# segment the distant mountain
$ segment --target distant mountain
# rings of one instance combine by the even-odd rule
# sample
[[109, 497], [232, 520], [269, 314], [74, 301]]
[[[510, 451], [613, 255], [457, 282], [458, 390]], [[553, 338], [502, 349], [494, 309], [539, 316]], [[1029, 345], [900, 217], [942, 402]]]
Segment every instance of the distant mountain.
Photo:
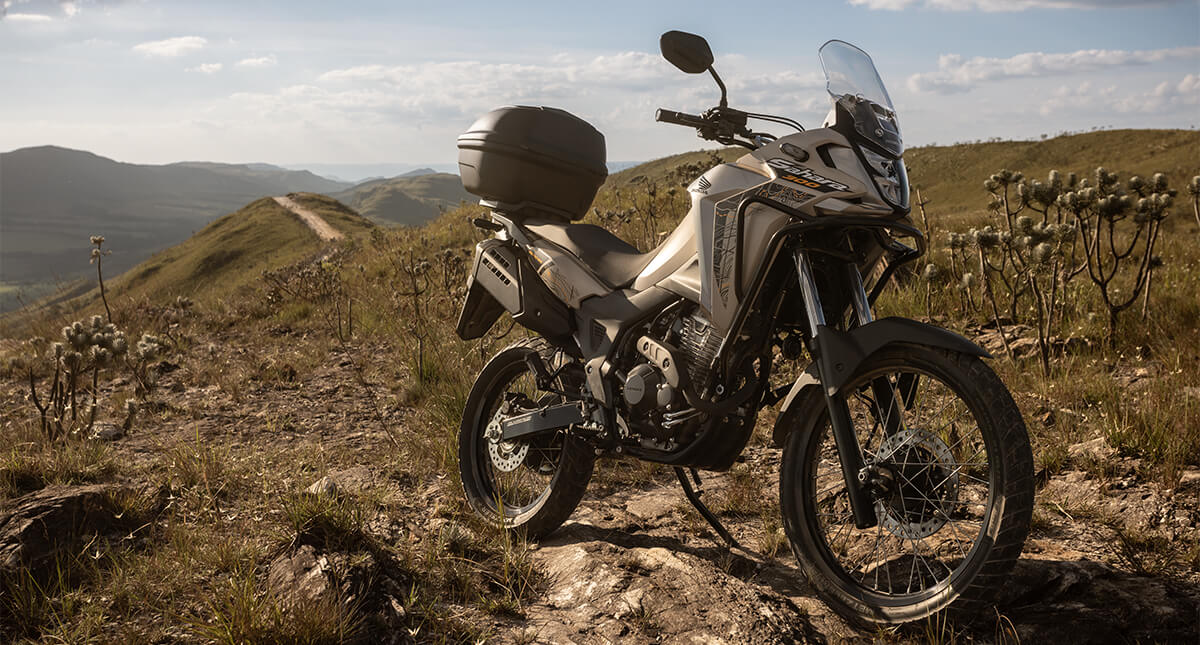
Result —
[[425, 175], [434, 174], [438, 172], [430, 168], [419, 168], [399, 175], [399, 177], [413, 177]]
[[479, 198], [464, 190], [459, 175], [433, 172], [427, 168], [389, 179], [378, 179], [370, 180], [331, 195], [375, 223], [392, 226], [418, 226], [434, 218], [443, 211], [457, 208], [462, 202], [475, 203]]
[[57, 278], [70, 279], [88, 272], [89, 235], [104, 235], [113, 254], [104, 260], [112, 275], [131, 267], [158, 250], [179, 242], [217, 217], [261, 197], [301, 191], [323, 193], [341, 191], [351, 185], [329, 180], [307, 171], [284, 170], [263, 164], [239, 165], [201, 162], [188, 162], [165, 165], [145, 165], [122, 163], [88, 152], [52, 146], [45, 146], [0, 153], [0, 284], [46, 282]]
[[365, 182], [372, 178], [401, 176], [414, 170], [418, 170], [447, 173], [458, 173], [457, 163], [410, 164], [404, 163], [367, 163], [347, 164], [314, 162], [308, 163], [286, 164], [287, 168], [295, 170], [307, 170], [325, 177], [355, 184]]

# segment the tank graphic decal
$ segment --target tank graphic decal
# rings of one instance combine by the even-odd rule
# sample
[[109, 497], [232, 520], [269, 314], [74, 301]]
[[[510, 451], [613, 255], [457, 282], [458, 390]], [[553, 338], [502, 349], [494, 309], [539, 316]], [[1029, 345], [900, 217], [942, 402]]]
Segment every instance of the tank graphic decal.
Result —
[[716, 203], [714, 209], [713, 274], [716, 290], [721, 300], [722, 306], [728, 306], [730, 290], [733, 284], [737, 256], [738, 236], [737, 215], [738, 207], [745, 193], [741, 193]]
[[806, 201], [813, 198], [815, 196], [798, 189], [789, 187], [782, 184], [772, 182], [761, 187], [756, 191], [755, 196], [793, 208], [798, 208]]
[[574, 286], [560, 275], [555, 272], [550, 270], [550, 265], [547, 264], [537, 271], [538, 275], [556, 297], [567, 303], [576, 302], [578, 295]]

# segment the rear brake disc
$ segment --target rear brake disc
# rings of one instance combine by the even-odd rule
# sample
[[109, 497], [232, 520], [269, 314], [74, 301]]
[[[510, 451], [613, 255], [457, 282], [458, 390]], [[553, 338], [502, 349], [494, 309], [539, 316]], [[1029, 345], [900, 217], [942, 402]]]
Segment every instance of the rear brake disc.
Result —
[[497, 411], [489, 423], [485, 432], [489, 455], [494, 467], [501, 472], [510, 472], [516, 469], [524, 460], [529, 450], [529, 444], [525, 442], [513, 441], [500, 441], [502, 430], [502, 423], [505, 417], [502, 409]]

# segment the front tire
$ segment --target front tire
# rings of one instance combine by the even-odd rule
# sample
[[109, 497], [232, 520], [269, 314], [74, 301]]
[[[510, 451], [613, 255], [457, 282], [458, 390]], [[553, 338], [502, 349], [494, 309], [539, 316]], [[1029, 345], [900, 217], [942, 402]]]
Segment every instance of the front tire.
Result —
[[[557, 529], [572, 513], [585, 493], [594, 466], [594, 451], [586, 442], [564, 430], [536, 437], [526, 442], [494, 442], [487, 437], [489, 425], [494, 426], [500, 418], [563, 402], [561, 395], [540, 391], [525, 358], [537, 354], [552, 370], [558, 367], [555, 349], [542, 338], [529, 338], [517, 342], [498, 353], [487, 363], [477, 378], [467, 400], [458, 437], [459, 474], [468, 500], [474, 510], [490, 521], [502, 522], [506, 528], [522, 530], [528, 538], [539, 539]], [[561, 390], [578, 389], [580, 383], [566, 369], [556, 386]]]
[[[855, 528], [826, 410], [800, 422], [789, 435], [783, 457], [780, 490], [781, 508], [789, 540], [806, 576], [824, 600], [843, 617], [861, 625], [895, 624], [917, 620], [951, 608], [956, 614], [973, 615], [985, 608], [1020, 554], [1029, 531], [1033, 500], [1032, 454], [1025, 426], [1009, 391], [991, 369], [978, 358], [952, 351], [912, 345], [886, 348], [868, 359], [839, 395], [847, 400], [866, 463], [885, 475], [874, 497], [878, 526], [862, 530]], [[879, 411], [871, 385], [885, 383], [901, 405], [891, 408], [903, 418], [900, 424]]]

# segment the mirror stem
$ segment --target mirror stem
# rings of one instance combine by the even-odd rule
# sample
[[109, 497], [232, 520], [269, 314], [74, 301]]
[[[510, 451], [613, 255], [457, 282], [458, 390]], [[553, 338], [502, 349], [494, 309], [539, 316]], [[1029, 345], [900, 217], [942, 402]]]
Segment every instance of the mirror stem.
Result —
[[720, 107], [724, 108], [727, 107], [727, 94], [726, 87], [722, 80], [716, 72], [714, 67], [710, 66], [707, 71], [709, 71], [721, 90]]

